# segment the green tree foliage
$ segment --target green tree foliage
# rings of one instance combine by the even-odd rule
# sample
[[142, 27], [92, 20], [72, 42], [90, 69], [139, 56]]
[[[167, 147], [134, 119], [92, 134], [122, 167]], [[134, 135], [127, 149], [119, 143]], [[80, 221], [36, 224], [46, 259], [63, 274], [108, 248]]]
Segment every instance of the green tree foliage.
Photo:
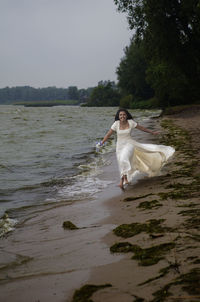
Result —
[[200, 1], [198, 0], [136, 0], [113, 0], [117, 6], [119, 11], [126, 12], [130, 28], [135, 30], [135, 42], [143, 41], [145, 57], [147, 64], [147, 77], [148, 81], [154, 89], [156, 94], [159, 98], [163, 106], [190, 102], [199, 98], [200, 90]]
[[137, 44], [136, 41], [132, 40], [130, 46], [125, 48], [125, 56], [122, 58], [118, 68], [117, 69], [118, 80], [118, 84], [121, 89], [123, 94], [132, 94], [135, 100], [148, 99], [152, 97], [154, 93], [153, 90], [147, 82], [146, 79], [146, 74], [147, 64], [145, 60], [144, 51], [142, 42]]
[[88, 102], [87, 101], [87, 106], [93, 106], [97, 107], [104, 106], [119, 106], [120, 95], [114, 82], [108, 81], [100, 81], [98, 84], [98, 86], [94, 88], [92, 92]]
[[127, 95], [123, 97], [120, 99], [120, 107], [123, 108], [131, 108], [131, 104], [133, 103], [133, 96], [131, 95]]
[[67, 88], [58, 88], [54, 87], [38, 88], [37, 89], [29, 86], [24, 86], [20, 87], [7, 87], [0, 89], [0, 104], [11, 104], [17, 102], [31, 102], [40, 101], [69, 100], [75, 100], [79, 102], [77, 103], [85, 102], [86, 99], [88, 99], [92, 92], [93, 88], [82, 89], [78, 90], [79, 89], [75, 86], [71, 86]]
[[79, 95], [78, 88], [75, 86], [71, 86], [69, 87], [68, 88], [68, 98], [74, 100], [75, 100], [79, 99]]

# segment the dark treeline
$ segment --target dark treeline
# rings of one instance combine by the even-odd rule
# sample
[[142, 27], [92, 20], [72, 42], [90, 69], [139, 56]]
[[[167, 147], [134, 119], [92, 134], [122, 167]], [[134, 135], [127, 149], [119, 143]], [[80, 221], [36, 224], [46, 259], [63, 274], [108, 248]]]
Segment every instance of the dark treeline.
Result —
[[135, 33], [130, 44], [125, 50], [125, 54], [120, 63], [117, 69], [118, 83], [122, 95], [121, 104], [131, 107], [137, 107], [138, 104], [148, 104], [162, 107], [199, 102], [200, 88], [200, 4], [199, 0], [150, 0], [146, 1], [130, 0], [113, 0], [117, 6], [119, 11], [126, 13], [130, 29], [134, 29]]
[[58, 88], [54, 87], [40, 88], [35, 88], [28, 86], [24, 86], [22, 87], [7, 87], [0, 89], [0, 104], [11, 104], [21, 102], [47, 101], [66, 100], [75, 100], [80, 102], [78, 103], [84, 102], [88, 99], [92, 92], [93, 88], [81, 89], [79, 89], [75, 86], [71, 86], [67, 88]]

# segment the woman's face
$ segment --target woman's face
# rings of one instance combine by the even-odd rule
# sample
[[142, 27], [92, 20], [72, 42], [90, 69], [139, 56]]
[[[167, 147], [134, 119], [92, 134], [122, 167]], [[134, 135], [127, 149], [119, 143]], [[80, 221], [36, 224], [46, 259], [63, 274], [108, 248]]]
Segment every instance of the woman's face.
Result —
[[120, 111], [119, 114], [119, 120], [123, 122], [127, 120], [127, 116], [126, 112], [122, 111]]

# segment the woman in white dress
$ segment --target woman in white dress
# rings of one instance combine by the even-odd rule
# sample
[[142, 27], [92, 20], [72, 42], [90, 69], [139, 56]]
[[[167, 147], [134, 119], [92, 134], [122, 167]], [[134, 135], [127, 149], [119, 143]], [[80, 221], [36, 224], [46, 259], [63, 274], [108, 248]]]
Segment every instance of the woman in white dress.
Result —
[[169, 146], [150, 144], [142, 144], [137, 142], [132, 138], [131, 133], [132, 129], [136, 128], [136, 129], [156, 135], [160, 132], [150, 130], [140, 125], [134, 121], [132, 115], [125, 109], [119, 109], [116, 114], [115, 121], [103, 139], [100, 144], [103, 145], [110, 136], [115, 132], [117, 133], [117, 137], [116, 152], [118, 164], [120, 172], [120, 180], [119, 187], [124, 190], [124, 185], [129, 183], [132, 179], [137, 171], [145, 173], [151, 176], [157, 175], [161, 168], [167, 163], [168, 159], [172, 156], [175, 151], [175, 149]]

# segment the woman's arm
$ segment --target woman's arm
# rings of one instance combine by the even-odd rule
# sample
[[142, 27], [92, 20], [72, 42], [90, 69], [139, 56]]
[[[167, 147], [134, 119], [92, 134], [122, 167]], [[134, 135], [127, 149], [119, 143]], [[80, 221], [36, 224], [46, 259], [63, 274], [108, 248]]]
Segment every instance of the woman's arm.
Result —
[[157, 135], [160, 133], [157, 131], [152, 131], [138, 124], [137, 124], [136, 128], [142, 131], [153, 134], [153, 135]]
[[104, 138], [101, 142], [102, 146], [112, 134], [114, 132], [111, 128], [107, 133]]

